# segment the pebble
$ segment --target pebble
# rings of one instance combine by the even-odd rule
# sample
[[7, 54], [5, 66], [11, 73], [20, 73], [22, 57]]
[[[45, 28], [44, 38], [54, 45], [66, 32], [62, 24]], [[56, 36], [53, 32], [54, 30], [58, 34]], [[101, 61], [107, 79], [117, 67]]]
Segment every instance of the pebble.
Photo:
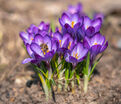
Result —
[[121, 48], [121, 37], [117, 42], [117, 46], [120, 50]]

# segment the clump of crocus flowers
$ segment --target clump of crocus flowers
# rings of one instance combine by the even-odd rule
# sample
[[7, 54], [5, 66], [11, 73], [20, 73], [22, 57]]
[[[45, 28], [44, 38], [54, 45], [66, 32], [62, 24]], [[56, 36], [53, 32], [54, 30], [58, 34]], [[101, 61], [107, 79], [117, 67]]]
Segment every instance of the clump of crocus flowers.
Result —
[[48, 23], [43, 22], [43, 21], [37, 26], [36, 26], [32, 24], [26, 31], [27, 32], [22, 32], [21, 31], [20, 36], [23, 41], [27, 51], [30, 57], [23, 60], [23, 64], [27, 63], [31, 63], [34, 67], [35, 71], [40, 79], [42, 86], [47, 98], [52, 95], [54, 85], [59, 90], [57, 91], [62, 91], [63, 89], [66, 91], [70, 89], [74, 92], [75, 85], [76, 83], [79, 87], [80, 85], [80, 79], [83, 75], [84, 81], [84, 91], [86, 94], [87, 90], [88, 82], [90, 79], [95, 67], [99, 61], [102, 56], [102, 53], [97, 59], [96, 56], [101, 53], [107, 48], [108, 44], [108, 43], [105, 39], [105, 38], [100, 32], [101, 27], [104, 15], [100, 14], [95, 14], [93, 18], [92, 19], [87, 16], [83, 11], [82, 9], [82, 5], [80, 3], [75, 6], [70, 5], [67, 11], [64, 11], [59, 19], [60, 27], [56, 27], [52, 26]]

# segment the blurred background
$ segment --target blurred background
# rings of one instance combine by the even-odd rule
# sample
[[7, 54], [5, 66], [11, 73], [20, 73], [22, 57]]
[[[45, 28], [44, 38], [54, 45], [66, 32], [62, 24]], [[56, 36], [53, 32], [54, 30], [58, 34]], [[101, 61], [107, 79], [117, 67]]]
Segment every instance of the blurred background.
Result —
[[[102, 59], [97, 67], [98, 71], [90, 83], [89, 92], [87, 96], [79, 93], [73, 96], [72, 94], [66, 95], [57, 95], [57, 100], [58, 104], [80, 104], [79, 102], [90, 104], [106, 104], [107, 101], [111, 104], [117, 104], [121, 103], [121, 0], [0, 0], [0, 104], [4, 104], [9, 103], [14, 104], [35, 104], [45, 103], [45, 99], [43, 93], [40, 88], [36, 85], [34, 85], [30, 88], [26, 87], [26, 82], [31, 79], [30, 75], [34, 72], [28, 69], [32, 69], [27, 65], [22, 65], [21, 62], [27, 55], [22, 45], [22, 41], [19, 36], [19, 32], [24, 31], [32, 24], [38, 25], [42, 21], [48, 22], [53, 21], [54, 24], [59, 26], [58, 18], [61, 16], [62, 11], [66, 10], [69, 4], [75, 5], [80, 2], [82, 3], [83, 9], [87, 14], [91, 16], [95, 12], [104, 13], [105, 17], [104, 23], [102, 29], [103, 33], [106, 37], [109, 42], [109, 46], [105, 53], [105, 55]], [[49, 102], [53, 103], [52, 101]]]

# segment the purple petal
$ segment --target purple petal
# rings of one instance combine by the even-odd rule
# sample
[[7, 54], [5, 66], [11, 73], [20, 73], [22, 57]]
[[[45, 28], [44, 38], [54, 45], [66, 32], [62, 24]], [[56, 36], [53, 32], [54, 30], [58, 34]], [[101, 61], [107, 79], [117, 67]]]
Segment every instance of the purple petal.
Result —
[[78, 23], [80, 18], [79, 19], [79, 15], [76, 13], [71, 16], [71, 21], [74, 21], [74, 24]]
[[51, 42], [51, 38], [49, 36], [45, 36], [44, 39], [44, 44], [47, 44], [49, 51], [50, 51], [52, 47]]
[[69, 58], [69, 62], [73, 63], [77, 63], [77, 59], [71, 56]]
[[36, 60], [43, 61], [45, 59], [43, 57], [37, 54], [34, 54]]
[[91, 26], [86, 30], [86, 34], [88, 37], [92, 37], [95, 32], [95, 28]]
[[103, 52], [108, 46], [108, 40], [104, 45], [104, 47], [103, 45], [100, 51], [101, 52]]
[[64, 55], [65, 60], [68, 62], [69, 62], [69, 59], [70, 55], [71, 54], [67, 53]]
[[77, 44], [72, 51], [71, 54], [71, 56], [75, 55], [77, 52]]
[[69, 16], [65, 13], [63, 13], [61, 19], [60, 18], [60, 23], [63, 25], [67, 23], [68, 24], [70, 24], [70, 20]]
[[104, 14], [100, 13], [95, 13], [94, 16], [95, 20], [97, 18], [101, 18], [102, 22], [104, 19]]
[[105, 41], [105, 37], [99, 33], [96, 33], [91, 39], [91, 46], [96, 44], [103, 45]]
[[31, 49], [29, 44], [27, 44], [26, 47], [27, 51], [30, 56], [34, 58], [33, 53], [33, 51]]
[[30, 62], [34, 59], [30, 58], [27, 58], [23, 60], [22, 63], [23, 64], [25, 64]]
[[55, 41], [51, 44], [53, 44], [52, 47], [52, 51], [53, 49], [55, 53], [56, 52], [59, 46], [59, 43], [56, 41]]
[[53, 55], [54, 55], [54, 51], [49, 51], [51, 52], [46, 53], [44, 57], [45, 62], [46, 61], [50, 61], [48, 60], [52, 59]]
[[90, 51], [93, 56], [96, 56], [99, 52], [100, 54], [101, 45], [95, 45], [91, 47]]
[[38, 27], [34, 26], [36, 27], [33, 27], [33, 33], [36, 34], [38, 33]]
[[34, 41], [36, 43], [39, 45], [41, 45], [43, 42], [44, 38], [42, 36], [38, 35], [36, 35]]
[[39, 26], [38, 26], [40, 30], [43, 30], [48, 31], [50, 26], [50, 24], [48, 23], [46, 23], [42, 21]]
[[24, 32], [20, 32], [20, 36], [23, 41], [27, 42], [29, 38], [29, 34]]
[[63, 37], [61, 44], [62, 47], [67, 47], [68, 45], [69, 40], [70, 36], [69, 34], [65, 34]]
[[53, 34], [53, 37], [57, 39], [58, 40], [62, 40], [62, 35], [58, 32], [57, 32]]
[[78, 43], [77, 46], [78, 59], [80, 60], [81, 59], [85, 56], [86, 56], [86, 55], [88, 51], [88, 49], [84, 48], [82, 44], [80, 43]]
[[87, 37], [85, 37], [83, 41], [83, 43], [84, 47], [90, 49], [90, 48], [92, 44], [91, 45], [91, 40]]
[[91, 25], [95, 28], [95, 32], [99, 32], [100, 29], [102, 24], [102, 20], [99, 18], [95, 19], [94, 19], [91, 24], [93, 24]]
[[44, 55], [42, 51], [40, 46], [35, 43], [32, 43], [30, 46], [31, 50], [35, 53], [43, 57]]
[[84, 28], [87, 29], [91, 24], [91, 19], [89, 17], [85, 16], [84, 19]]

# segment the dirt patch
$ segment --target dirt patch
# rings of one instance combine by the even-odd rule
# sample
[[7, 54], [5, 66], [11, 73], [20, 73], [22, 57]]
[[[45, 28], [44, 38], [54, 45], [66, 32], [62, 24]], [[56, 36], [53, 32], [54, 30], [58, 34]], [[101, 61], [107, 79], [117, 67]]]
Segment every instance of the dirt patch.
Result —
[[[37, 79], [31, 82], [35, 76], [31, 68], [27, 65], [22, 65], [21, 62], [26, 56], [26, 54], [22, 46], [22, 42], [19, 37], [19, 32], [26, 29], [31, 23], [38, 24], [42, 20], [48, 21], [51, 20], [55, 21], [59, 16], [61, 11], [70, 3], [70, 1], [59, 0], [51, 0], [53, 1], [45, 0], [10, 0], [10, 2], [4, 1], [6, 0], [1, 0], [0, 3], [0, 77], [1, 75], [0, 82], [0, 104], [51, 104], [55, 103], [51, 98], [47, 103], [45, 97], [45, 96], [39, 83]], [[104, 12], [106, 17], [102, 31], [103, 33], [109, 41], [109, 46], [99, 64], [96, 69], [95, 73], [93, 77], [89, 83], [88, 93], [84, 95], [82, 87], [83, 85], [83, 80], [81, 79], [82, 84], [81, 85], [81, 89], [75, 86], [75, 93], [70, 92], [66, 92], [58, 93], [56, 90], [55, 92], [56, 104], [121, 104], [121, 53], [121, 49], [117, 43], [121, 37], [121, 9], [120, 9], [114, 5], [108, 9]], [[89, 2], [82, 0], [82, 2], [84, 5], [89, 5]], [[102, 0], [101, 3], [102, 7], [105, 7], [106, 3]], [[94, 10], [104, 11], [99, 8], [95, 7]], [[95, 1], [90, 4], [93, 5], [98, 3]], [[54, 8], [58, 8], [55, 14], [53, 7]], [[85, 7], [87, 11], [90, 11], [88, 7]], [[112, 0], [108, 0], [111, 5]], [[63, 5], [63, 1], [66, 3]], [[49, 13], [49, 7], [51, 8]]]

